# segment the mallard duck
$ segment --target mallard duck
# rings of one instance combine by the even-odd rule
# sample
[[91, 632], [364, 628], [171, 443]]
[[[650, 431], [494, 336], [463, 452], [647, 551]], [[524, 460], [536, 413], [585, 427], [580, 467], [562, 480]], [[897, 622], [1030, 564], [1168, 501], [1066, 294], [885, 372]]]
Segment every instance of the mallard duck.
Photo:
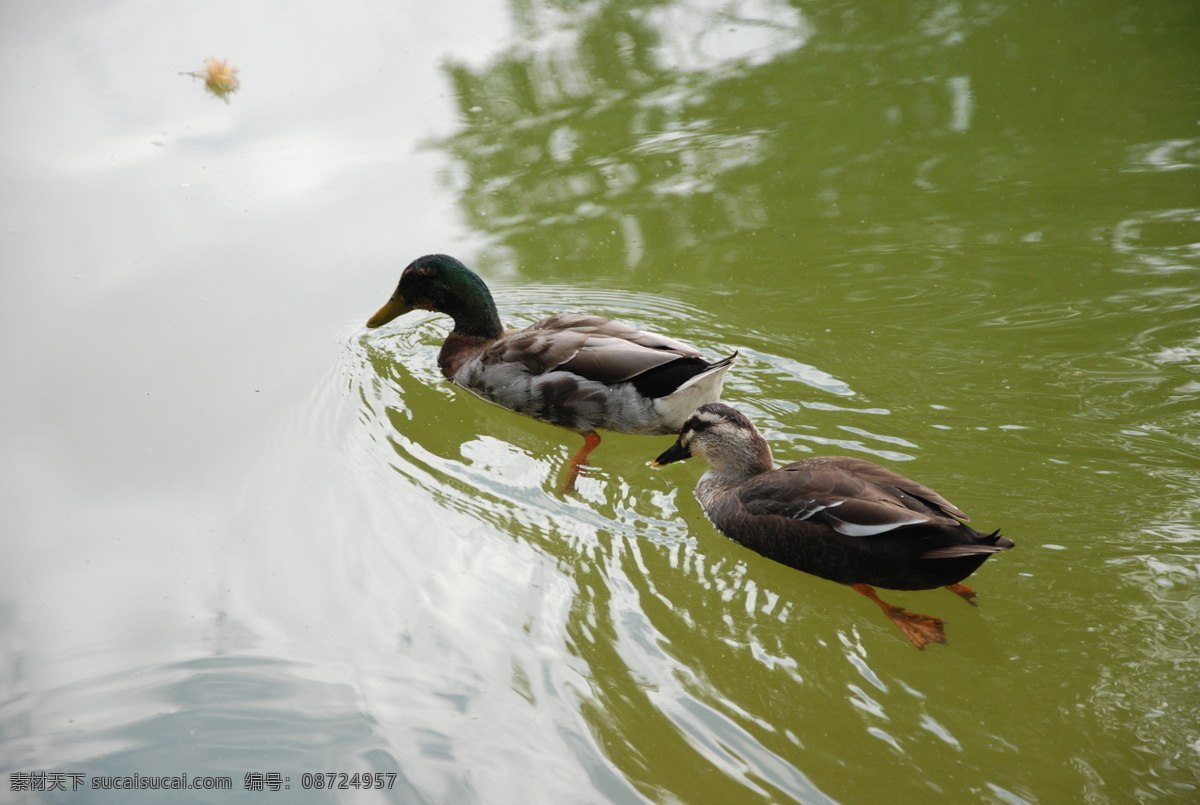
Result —
[[434, 253], [419, 258], [406, 267], [390, 300], [367, 322], [367, 328], [377, 328], [414, 309], [437, 311], [450, 316], [455, 324], [441, 348], [437, 362], [445, 378], [494, 404], [583, 434], [585, 444], [571, 460], [562, 489], [570, 491], [580, 468], [600, 441], [597, 429], [636, 434], [661, 435], [677, 433], [696, 407], [719, 399], [726, 372], [736, 359], [736, 353], [711, 363], [699, 352], [683, 343], [598, 316], [559, 313], [522, 330], [504, 330], [492, 296], [483, 280], [454, 257]]
[[965, 525], [969, 517], [932, 489], [864, 459], [833, 456], [813, 457], [775, 469], [770, 447], [753, 423], [740, 412], [720, 402], [702, 406], [685, 422], [677, 442], [653, 462], [656, 467], [697, 455], [712, 465], [696, 486], [695, 494], [712, 523], [727, 536], [762, 555], [799, 570], [849, 586], [873, 600], [919, 649], [931, 642], [945, 643], [944, 623], [941, 619], [909, 612], [880, 600], [872, 586], [901, 590], [922, 590], [945, 586], [972, 604], [976, 592], [960, 583], [993, 554], [1014, 547], [1014, 542], [995, 531], [986, 535]]

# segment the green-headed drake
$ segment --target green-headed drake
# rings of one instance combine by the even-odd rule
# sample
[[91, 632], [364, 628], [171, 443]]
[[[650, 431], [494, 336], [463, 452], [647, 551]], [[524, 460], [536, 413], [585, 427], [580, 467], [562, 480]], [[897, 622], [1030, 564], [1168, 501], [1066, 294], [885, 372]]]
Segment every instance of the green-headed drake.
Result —
[[483, 280], [454, 257], [433, 253], [419, 258], [406, 267], [390, 300], [366, 323], [375, 329], [416, 308], [448, 314], [455, 322], [440, 351], [437, 363], [446, 378], [494, 404], [583, 434], [586, 442], [570, 463], [563, 489], [571, 490], [580, 467], [600, 441], [597, 429], [636, 434], [658, 435], [678, 433], [695, 408], [720, 398], [725, 375], [737, 353], [711, 363], [698, 351], [677, 341], [598, 316], [567, 314], [554, 315], [520, 331], [503, 329], [493, 298]]
[[764, 556], [804, 572], [848, 585], [872, 599], [920, 649], [930, 642], [946, 642], [942, 619], [910, 612], [880, 600], [871, 585], [900, 590], [923, 590], [944, 586], [971, 602], [976, 593], [961, 583], [995, 553], [1015, 547], [1013, 542], [998, 532], [980, 533], [965, 524], [969, 517], [936, 492], [893, 471], [863, 459], [833, 456], [813, 457], [775, 469], [769, 445], [748, 417], [727, 405], [718, 402], [701, 407], [686, 422], [676, 443], [653, 462], [657, 466], [698, 455], [710, 465], [694, 492], [710, 520], [725, 535]]

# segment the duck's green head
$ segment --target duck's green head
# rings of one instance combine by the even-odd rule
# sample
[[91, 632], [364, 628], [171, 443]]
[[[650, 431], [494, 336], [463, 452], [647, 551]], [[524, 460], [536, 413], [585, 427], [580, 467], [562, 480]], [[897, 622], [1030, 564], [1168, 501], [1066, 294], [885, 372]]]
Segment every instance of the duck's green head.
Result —
[[377, 328], [414, 309], [422, 309], [445, 313], [454, 319], [456, 333], [494, 338], [502, 332], [498, 316], [491, 294], [482, 279], [455, 258], [442, 254], [432, 254], [418, 258], [406, 267], [391, 298], [367, 323], [367, 328]]

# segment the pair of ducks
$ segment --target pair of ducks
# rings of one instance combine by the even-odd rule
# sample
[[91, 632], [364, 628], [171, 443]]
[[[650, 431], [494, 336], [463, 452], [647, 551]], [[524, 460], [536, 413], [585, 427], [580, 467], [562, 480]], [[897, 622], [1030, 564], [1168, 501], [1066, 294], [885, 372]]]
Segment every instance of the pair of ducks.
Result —
[[694, 491], [708, 517], [721, 532], [750, 549], [796, 569], [849, 586], [873, 600], [918, 648], [945, 640], [944, 621], [885, 603], [872, 587], [905, 590], [946, 587], [971, 603], [976, 593], [961, 583], [993, 554], [1015, 546], [997, 531], [984, 535], [964, 524], [970, 518], [933, 490], [870, 461], [822, 455], [775, 469], [769, 445], [747, 417], [719, 400], [724, 379], [737, 354], [712, 362], [686, 344], [598, 316], [558, 314], [517, 332], [503, 329], [491, 294], [482, 279], [453, 257], [434, 253], [415, 260], [404, 271], [392, 298], [366, 324], [375, 329], [416, 308], [450, 315], [455, 324], [439, 352], [438, 365], [447, 379], [497, 405], [581, 433], [585, 444], [569, 463], [565, 486], [568, 492], [588, 455], [601, 441], [596, 429], [651, 435], [679, 434], [676, 443], [651, 463], [659, 466], [698, 455], [710, 465]]

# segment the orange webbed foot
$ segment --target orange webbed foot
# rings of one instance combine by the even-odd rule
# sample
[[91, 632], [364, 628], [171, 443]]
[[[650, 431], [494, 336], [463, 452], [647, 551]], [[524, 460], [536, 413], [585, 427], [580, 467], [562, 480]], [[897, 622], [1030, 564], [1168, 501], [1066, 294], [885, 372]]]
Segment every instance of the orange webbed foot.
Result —
[[883, 601], [878, 597], [873, 588], [865, 584], [852, 584], [852, 588], [874, 601], [908, 638], [918, 648], [923, 650], [929, 643], [947, 643], [943, 619], [911, 612]]
[[900, 629], [918, 648], [923, 650], [929, 643], [943, 643], [947, 642], [944, 630], [944, 621], [939, 618], [906, 611], [898, 607], [894, 607], [894, 612], [888, 612], [889, 617]]
[[965, 600], [973, 606], [976, 606], [974, 599], [978, 594], [975, 590], [961, 583], [956, 583], [951, 585], [947, 585], [945, 588], [959, 596]]

